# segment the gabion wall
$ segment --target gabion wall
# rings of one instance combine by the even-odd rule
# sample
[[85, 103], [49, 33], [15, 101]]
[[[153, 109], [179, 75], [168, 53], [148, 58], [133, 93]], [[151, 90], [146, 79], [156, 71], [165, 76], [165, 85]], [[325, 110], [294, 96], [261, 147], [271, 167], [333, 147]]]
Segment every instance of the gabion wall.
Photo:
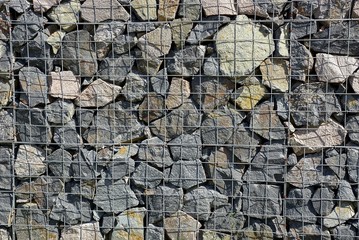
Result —
[[177, 240], [286, 239], [355, 239], [359, 228], [358, 201], [359, 125], [359, 1], [344, 0], [78, 0], [0, 0], [0, 239], [36, 240], [47, 239]]

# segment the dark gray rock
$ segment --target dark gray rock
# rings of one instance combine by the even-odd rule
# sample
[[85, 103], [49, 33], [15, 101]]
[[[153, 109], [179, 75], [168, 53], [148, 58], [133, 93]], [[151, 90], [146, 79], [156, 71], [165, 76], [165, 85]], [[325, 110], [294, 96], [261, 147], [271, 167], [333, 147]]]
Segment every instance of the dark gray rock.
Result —
[[0, 209], [0, 224], [6, 226], [8, 226], [10, 217], [12, 213], [12, 211], [14, 207], [12, 201], [13, 203], [13, 197], [11, 193], [3, 192], [1, 192], [0, 195], [0, 200], [1, 204]]
[[139, 107], [139, 119], [148, 123], [161, 117], [165, 114], [165, 102], [164, 98], [156, 93], [148, 91]]
[[165, 186], [159, 186], [155, 189], [147, 192], [146, 195], [148, 198], [149, 210], [148, 215], [149, 213], [149, 223], [154, 223], [161, 219], [165, 216], [169, 216], [173, 214], [182, 208], [183, 204], [183, 191], [181, 188], [177, 188]]
[[0, 146], [0, 176], [1, 174], [0, 183], [0, 189], [2, 189], [11, 190], [12, 186], [12, 184], [15, 180], [13, 175], [12, 172], [14, 157], [14, 155], [11, 147]]
[[43, 110], [38, 108], [29, 108], [21, 103], [16, 110], [17, 131], [19, 135], [21, 141], [26, 142], [30, 142], [34, 144], [44, 144], [51, 143], [52, 133], [47, 121], [43, 113]]
[[195, 46], [187, 47], [183, 49], [178, 51], [174, 54], [173, 58], [169, 59], [168, 64], [168, 72], [171, 74], [175, 75], [179, 75], [183, 77], [188, 77], [198, 73], [199, 72], [203, 62], [206, 49], [206, 47], [201, 45], [199, 46]]
[[140, 138], [144, 136], [144, 126], [139, 122], [137, 117], [133, 111], [133, 106], [125, 102], [115, 102], [117, 103], [112, 103], [98, 110], [96, 115], [89, 129], [84, 132], [83, 137], [90, 145], [103, 146], [117, 144], [125, 142], [129, 142]]
[[348, 224], [342, 224], [344, 225], [340, 225], [331, 230], [331, 235], [334, 240], [351, 240], [356, 238], [357, 236], [357, 230], [352, 226]]
[[16, 140], [16, 131], [15, 127], [13, 123], [14, 123], [13, 115], [9, 112], [5, 110], [0, 110], [0, 141], [3, 142], [10, 142], [10, 143]]
[[300, 43], [296, 41], [292, 40], [291, 42], [290, 40], [291, 58], [291, 78], [295, 80], [304, 81], [305, 81], [310, 72], [313, 67], [314, 61], [311, 53], [305, 46]]
[[96, 190], [96, 180], [94, 179], [92, 180], [76, 181], [72, 181], [66, 184], [65, 189], [65, 191], [72, 194], [77, 195], [90, 200], [93, 200]]
[[334, 198], [335, 194], [334, 191], [329, 188], [325, 187], [319, 187], [319, 188], [315, 190], [313, 195], [311, 198], [311, 202], [314, 209], [317, 214], [321, 216], [325, 216], [329, 214], [333, 209], [335, 205], [334, 202]]
[[248, 127], [247, 127], [243, 124], [239, 124], [241, 125], [237, 125], [237, 127], [234, 132], [232, 137], [227, 141], [227, 144], [230, 144], [229, 150], [238, 158], [240, 162], [249, 163], [255, 155], [256, 153], [256, 148], [259, 147], [259, 142], [260, 138], [254, 133], [250, 131]]
[[54, 175], [66, 182], [71, 180], [72, 172], [71, 168], [72, 160], [72, 155], [67, 151], [63, 149], [59, 148], [51, 153], [52, 154], [48, 155], [46, 161], [49, 168]]
[[187, 43], [192, 44], [197, 44], [203, 41], [208, 38], [212, 37], [218, 30], [221, 26], [230, 21], [230, 18], [226, 16], [211, 16], [206, 18], [205, 19], [204, 17], [203, 22], [199, 22], [192, 30], [189, 35], [186, 41]]
[[222, 194], [229, 196], [236, 196], [240, 194], [241, 187], [243, 182], [242, 181], [243, 171], [242, 169], [230, 168], [224, 168], [218, 167], [215, 165], [208, 163], [206, 165], [206, 169], [207, 177], [211, 184]]
[[291, 115], [295, 125], [297, 126], [312, 127], [317, 127], [322, 123], [328, 120], [333, 113], [341, 112], [341, 108], [339, 102], [334, 93], [334, 89], [329, 86], [325, 83], [318, 83], [314, 83], [302, 84], [298, 86], [292, 91], [292, 95], [290, 98], [289, 103], [291, 107]]
[[273, 233], [271, 227], [263, 223], [254, 223], [248, 227], [244, 228], [239, 235], [238, 235], [240, 239], [259, 239], [268, 240], [273, 239]]
[[108, 216], [106, 215], [102, 217], [102, 224], [100, 228], [102, 233], [104, 234], [108, 234], [115, 226], [116, 225], [115, 221], [115, 217], [113, 216]]
[[319, 225], [315, 224], [310, 224], [301, 222], [291, 221], [289, 223], [289, 239], [302, 239], [315, 240], [319, 238], [325, 240], [332, 240], [329, 230], [327, 230]]
[[92, 150], [88, 150], [84, 148], [81, 148], [78, 153], [74, 155], [73, 160], [71, 166], [72, 173], [75, 180], [83, 180], [81, 181], [94, 179], [100, 174], [97, 172], [96, 159], [96, 151]]
[[98, 76], [103, 80], [113, 84], [119, 85], [124, 81], [126, 76], [131, 70], [133, 66], [134, 62], [134, 58], [128, 54], [124, 54], [119, 56], [108, 57], [102, 60], [99, 66]]
[[346, 128], [348, 132], [348, 137], [349, 135], [350, 140], [357, 144], [359, 144], [359, 115], [352, 115], [354, 116], [349, 116], [347, 117]]
[[136, 102], [141, 101], [144, 97], [146, 93], [147, 87], [147, 83], [146, 79], [137, 74], [133, 73], [129, 73], [126, 77], [126, 82], [123, 88], [122, 92], [127, 101], [132, 102]]
[[141, 142], [138, 155], [138, 158], [147, 162], [151, 165], [152, 165], [159, 168], [168, 167], [172, 165], [173, 161], [167, 146], [167, 144], [157, 137], [152, 137], [154, 138], [147, 139]]
[[314, 19], [300, 15], [301, 14], [298, 14], [291, 24], [291, 34], [290, 32], [291, 39], [298, 39], [317, 32], [317, 23]]
[[242, 203], [243, 201], [242, 210], [245, 215], [246, 215], [261, 219], [274, 217], [281, 214], [282, 208], [281, 190], [279, 186], [263, 184], [255, 184], [247, 183], [243, 185], [243, 190]]
[[185, 194], [184, 197], [183, 209], [182, 210], [199, 221], [207, 221], [209, 218], [211, 213], [211, 209], [215, 209], [224, 206], [228, 205], [228, 196], [220, 194], [220, 193], [202, 186], [192, 190]]
[[116, 36], [113, 42], [113, 51], [117, 54], [121, 55], [122, 54], [128, 53], [137, 43], [138, 40], [137, 40], [136, 36], [128, 35], [118, 35], [120, 36]]
[[78, 31], [74, 31], [66, 34], [62, 40], [61, 48], [57, 56], [62, 62], [62, 66], [66, 69], [70, 70], [76, 75], [80, 75], [83, 77], [92, 77], [97, 71], [98, 67], [96, 57], [96, 53], [93, 48], [92, 44], [92, 40], [91, 36], [89, 32], [85, 30], [80, 30]]
[[194, 160], [188, 161], [180, 160], [176, 162], [171, 166], [171, 170], [168, 179], [169, 182], [175, 186], [185, 188], [183, 189], [188, 189], [194, 186], [197, 186], [202, 183], [206, 182], [206, 175], [201, 161], [197, 159], [198, 160]]
[[317, 219], [316, 216], [316, 212], [313, 207], [311, 200], [311, 198], [313, 194], [313, 190], [310, 188], [305, 188], [301, 189], [295, 188], [290, 190], [287, 196], [286, 201], [286, 208], [285, 215], [288, 219], [300, 222], [313, 223], [315, 223]]
[[134, 33], [149, 32], [155, 30], [157, 26], [158, 27], [160, 23], [152, 22], [136, 22], [132, 21], [127, 23], [127, 32], [130, 33]]
[[80, 222], [90, 222], [92, 213], [91, 208], [91, 204], [89, 200], [83, 198], [77, 194], [70, 194], [61, 192], [58, 196], [50, 214], [50, 218], [57, 221], [61, 221], [67, 224], [76, 224]]
[[19, 72], [19, 78], [20, 84], [22, 91], [20, 98], [25, 103], [30, 107], [34, 107], [40, 104], [48, 104], [47, 89], [47, 79], [45, 74], [39, 69], [35, 67], [23, 67]]
[[79, 128], [83, 129], [83, 130], [88, 128], [91, 124], [94, 118], [95, 110], [91, 109], [81, 108], [76, 108], [75, 117], [76, 115], [76, 123]]
[[169, 88], [169, 85], [167, 73], [167, 68], [163, 68], [165, 69], [160, 70], [156, 75], [151, 77], [150, 80], [153, 90], [158, 94], [165, 96], [166, 95]]
[[123, 158], [118, 158], [114, 157], [112, 161], [108, 163], [106, 175], [106, 179], [110, 179], [117, 180], [121, 179], [127, 176], [128, 178], [135, 170], [135, 160], [129, 157]]
[[207, 76], [216, 76], [220, 75], [219, 68], [219, 63], [216, 57], [212, 56], [206, 59], [205, 60], [203, 66], [203, 74]]
[[201, 138], [199, 134], [193, 133], [195, 134], [183, 134], [176, 138], [172, 140], [168, 143], [174, 161], [181, 160], [193, 160], [198, 159], [201, 157], [202, 153], [202, 143]]
[[339, 179], [343, 179], [345, 175], [346, 171], [345, 170], [345, 166], [347, 158], [347, 156], [344, 152], [343, 154], [340, 154], [326, 158], [325, 157], [324, 161], [329, 168], [337, 175]]
[[117, 214], [129, 208], [137, 206], [139, 202], [135, 194], [131, 189], [129, 185], [126, 184], [123, 180], [113, 181], [106, 179], [102, 179], [98, 181], [97, 186], [96, 194], [94, 200], [94, 204], [99, 207], [103, 209], [106, 213], [113, 213]]
[[75, 112], [75, 105], [70, 101], [63, 101], [59, 99], [54, 102], [46, 106], [47, 107], [46, 112], [47, 116], [47, 120], [52, 123], [59, 124], [65, 124], [69, 122], [72, 118]]
[[149, 224], [147, 228], [146, 229], [145, 239], [150, 240], [163, 240], [165, 239], [164, 230], [163, 228], [154, 226], [153, 224]]
[[76, 124], [74, 120], [72, 120], [67, 123], [61, 127], [55, 127], [54, 129], [54, 133], [53, 140], [59, 145], [65, 149], [76, 149], [81, 146], [82, 146], [83, 142], [82, 138], [81, 137], [77, 132], [76, 128]]
[[238, 212], [239, 213], [231, 211], [231, 209], [226, 207], [222, 207], [214, 211], [211, 215], [207, 222], [204, 223], [206, 229], [211, 229], [211, 230], [224, 232], [231, 233], [236, 233], [240, 231], [243, 227], [245, 222], [245, 218], [242, 213]]
[[289, 110], [289, 105], [288, 103], [289, 99], [288, 94], [278, 95], [277, 94], [275, 95], [276, 111], [277, 115], [283, 120], [288, 120]]
[[348, 172], [349, 178], [350, 181], [354, 182], [358, 182], [359, 180], [359, 170], [358, 172], [359, 166], [359, 149], [354, 147], [349, 147], [347, 150], [347, 160], [346, 167]]
[[163, 117], [154, 121], [150, 124], [150, 128], [152, 133], [164, 141], [168, 141], [182, 134], [187, 133], [191, 133], [197, 129], [200, 125], [201, 119], [201, 115], [191, 100], [187, 100], [189, 101], [184, 102], [180, 107], [173, 110], [170, 113]]
[[340, 202], [340, 203], [345, 202], [352, 202], [356, 201], [356, 198], [353, 192], [351, 184], [347, 181], [345, 180], [341, 180], [339, 183], [338, 189], [336, 195], [336, 200]]
[[116, 39], [122, 35], [126, 28], [126, 26], [124, 22], [117, 22], [113, 21], [110, 23], [106, 23], [99, 25], [94, 34], [95, 47], [96, 49], [97, 57], [100, 59], [104, 58], [108, 53], [110, 50], [112, 46], [111, 45], [114, 41]]
[[147, 164], [143, 162], [141, 162], [136, 168], [136, 169], [131, 177], [131, 178], [136, 186], [146, 189], [149, 189], [154, 188], [159, 185], [164, 177], [163, 173], [155, 168], [150, 166]]
[[10, 1], [8, 6], [14, 10], [18, 13], [23, 13], [28, 9], [30, 8], [30, 3], [26, 0], [14, 0]]

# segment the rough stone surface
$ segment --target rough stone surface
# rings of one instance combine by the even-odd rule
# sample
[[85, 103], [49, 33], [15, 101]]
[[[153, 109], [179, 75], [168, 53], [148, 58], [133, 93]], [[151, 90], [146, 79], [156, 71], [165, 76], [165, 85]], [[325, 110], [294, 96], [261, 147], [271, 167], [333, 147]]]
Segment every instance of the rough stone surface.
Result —
[[127, 210], [123, 212], [118, 216], [116, 217], [117, 223], [111, 235], [111, 239], [115, 240], [130, 239], [144, 239], [144, 218], [146, 214], [146, 209], [143, 207], [139, 208], [132, 208]]
[[52, 48], [53, 53], [56, 54], [60, 48], [61, 46], [61, 42], [63, 38], [66, 34], [66, 32], [60, 31], [56, 31], [50, 35], [46, 41]]
[[342, 203], [338, 206], [336, 206], [330, 214], [324, 217], [323, 222], [324, 226], [328, 228], [332, 228], [337, 226], [345, 222], [349, 219], [353, 217], [355, 215], [355, 211], [353, 206], [349, 203], [344, 203], [346, 202]]
[[100, 78], [105, 81], [109, 82], [109, 83], [118, 85], [122, 84], [125, 79], [126, 75], [129, 73], [134, 63], [134, 61], [133, 57], [127, 54], [125, 54], [118, 56], [108, 57], [102, 60], [99, 66], [99, 71], [98, 73]]
[[48, 156], [47, 157], [46, 161], [49, 168], [54, 175], [64, 180], [65, 182], [70, 180], [70, 178], [72, 174], [71, 170], [72, 156], [69, 152], [63, 149], [57, 149]]
[[345, 167], [347, 159], [347, 155], [343, 153], [343, 154], [334, 155], [324, 159], [325, 162], [328, 167], [341, 179], [343, 179], [345, 176], [346, 170], [345, 172]]
[[313, 57], [311, 53], [305, 46], [298, 42], [292, 40], [290, 42], [291, 56], [290, 54], [291, 66], [291, 78], [300, 81], [305, 81], [310, 72], [313, 67], [314, 63], [314, 61]]
[[198, 20], [201, 14], [201, 5], [200, 0], [181, 0], [180, 3], [179, 9], [178, 10], [178, 14], [180, 17], [187, 18], [193, 20]]
[[[16, 130], [17, 130], [13, 124], [13, 116], [8, 111], [4, 110], [0, 110], [0, 141], [5, 142], [10, 142], [16, 140]], [[24, 130], [23, 133], [24, 135]]]
[[139, 119], [148, 123], [161, 117], [165, 114], [165, 101], [163, 97], [153, 92], [149, 92], [144, 98], [143, 102], [140, 104], [139, 109]]
[[30, 3], [26, 0], [12, 0], [11, 2], [10, 0], [9, 7], [11, 8], [17, 12], [18, 13], [22, 13], [28, 9], [29, 7], [30, 9]]
[[180, 106], [189, 98], [191, 93], [190, 84], [187, 80], [179, 78], [173, 78], [171, 82], [171, 84], [169, 88], [168, 93], [166, 100], [166, 106], [168, 109], [172, 109], [176, 108]]
[[35, 12], [45, 12], [55, 5], [56, 5], [61, 2], [59, 1], [61, 0], [33, 0], [33, 7]]
[[128, 20], [130, 16], [128, 12], [126, 10], [118, 1], [114, 0], [105, 0], [101, 1], [91, 0], [86, 0], [81, 6], [81, 18], [88, 22], [96, 22], [96, 23], [105, 21], [106, 20], [119, 20], [126, 21]]
[[[164, 219], [164, 228], [166, 231], [167, 235], [171, 240], [180, 239], [195, 239], [202, 224], [187, 214], [181, 211], [179, 211], [174, 214]], [[185, 229], [185, 231], [184, 231], [180, 229]]]
[[177, 75], [185, 77], [188, 77], [198, 73], [200, 71], [205, 53], [206, 49], [206, 46], [202, 45], [198, 45], [200, 46], [193, 46], [187, 47], [176, 52], [172, 59], [169, 60], [168, 71], [170, 74]]
[[223, 207], [216, 210], [212, 213], [210, 218], [205, 224], [205, 228], [208, 229], [212, 229], [215, 231], [221, 231], [228, 232], [234, 234], [238, 232], [243, 228], [245, 221], [243, 214], [240, 212], [232, 212], [230, 208], [228, 207]]
[[126, 82], [124, 86], [123, 87], [122, 93], [128, 102], [136, 102], [141, 101], [146, 93], [147, 87], [147, 81], [139, 75], [134, 73], [129, 73], [126, 77]]
[[172, 39], [175, 44], [177, 48], [177, 49], [181, 49], [185, 46], [185, 42], [188, 35], [190, 33], [193, 26], [191, 19], [186, 18], [183, 18], [179, 19], [174, 19], [171, 23], [172, 35]]
[[113, 44], [113, 50], [116, 54], [121, 55], [127, 53], [137, 44], [138, 40], [136, 36], [130, 35], [120, 35], [115, 38]]
[[163, 21], [173, 20], [174, 19], [178, 9], [180, 0], [159, 0], [158, 5], [158, 20]]
[[140, 20], [144, 21], [151, 20], [157, 20], [157, 5], [156, 0], [146, 0], [145, 2], [141, 0], [133, 0], [135, 1], [131, 1], [131, 6]]
[[76, 124], [74, 120], [72, 120], [67, 123], [62, 125], [62, 127], [55, 127], [54, 129], [53, 138], [54, 142], [61, 146], [65, 149], [76, 149], [83, 144], [83, 142], [82, 138], [77, 132], [76, 128]]
[[0, 188], [10, 190], [12, 187], [12, 183], [14, 178], [11, 173], [12, 173], [12, 167], [13, 169], [12, 163], [14, 156], [12, 148], [0, 146], [0, 173], [2, 177], [0, 179]]
[[48, 105], [47, 106], [47, 120], [52, 123], [59, 124], [65, 124], [71, 120], [75, 113], [75, 107], [73, 103], [69, 101], [65, 101], [57, 100], [52, 103]]
[[14, 167], [15, 173], [18, 178], [27, 178], [40, 176], [41, 174], [45, 173], [46, 169], [46, 166], [44, 162], [45, 158], [45, 152], [40, 148], [29, 145], [21, 145], [19, 148], [15, 161]]
[[[217, 51], [219, 55], [221, 73], [226, 76], [235, 78], [238, 76], [245, 75], [251, 73], [255, 68], [259, 66], [261, 62], [271, 54], [275, 49], [271, 31], [264, 26], [252, 23], [250, 19], [244, 15], [238, 15], [235, 22], [233, 22], [221, 29], [217, 34], [215, 38]], [[228, 41], [228, 39], [233, 39], [233, 41]]]
[[188, 161], [180, 160], [176, 162], [172, 165], [170, 175], [169, 173], [168, 181], [175, 186], [180, 187], [184, 189], [188, 189], [194, 186], [198, 186], [200, 184], [205, 182], [206, 180], [206, 175], [201, 161], [197, 159], [197, 160]]
[[259, 239], [268, 240], [273, 239], [273, 234], [272, 230], [268, 225], [261, 223], [262, 224], [255, 223], [254, 224], [248, 227], [243, 229], [243, 233], [242, 231], [239, 235], [242, 239]]
[[80, 93], [80, 80], [70, 71], [63, 71], [59, 72], [51, 72], [50, 75], [51, 73], [49, 80], [49, 94], [53, 97], [61, 98], [66, 99], [73, 99], [77, 98]]
[[293, 238], [314, 238], [314, 239], [319, 237], [325, 240], [329, 240], [331, 239], [331, 235], [329, 231], [330, 230], [325, 230], [321, 227], [315, 224], [309, 224], [297, 222], [291, 221], [293, 222], [290, 222], [289, 236]]
[[263, 84], [264, 85], [270, 88], [274, 91], [285, 92], [287, 92], [289, 88], [288, 76], [289, 70], [289, 65], [288, 61], [280, 59], [275, 58], [273, 59], [267, 58], [260, 66], [260, 70], [262, 74], [262, 78]]
[[155, 93], [165, 96], [167, 93], [168, 89], [170, 85], [168, 81], [167, 70], [167, 68], [165, 68], [156, 73], [156, 75], [150, 78], [151, 85]]
[[133, 174], [131, 178], [136, 186], [137, 186], [141, 187], [145, 189], [154, 188], [159, 185], [164, 177], [162, 172], [153, 167], [152, 167], [147, 164], [143, 162], [141, 162], [137, 167]]
[[172, 165], [173, 161], [166, 143], [161, 140], [161, 139], [157, 137], [152, 137], [154, 138], [147, 139], [141, 142], [138, 155], [139, 159], [147, 161], [150, 164], [154, 166], [159, 168], [168, 167]]
[[341, 180], [339, 183], [338, 190], [336, 194], [336, 200], [337, 200], [343, 203], [344, 202], [352, 202], [356, 200], [356, 198], [353, 192], [351, 184], [347, 181], [345, 180]]
[[69, 0], [71, 1], [61, 3], [61, 4], [57, 5], [51, 9], [47, 15], [51, 20], [60, 25], [61, 29], [65, 31], [70, 31], [76, 28], [76, 24], [78, 24], [79, 20], [80, 11], [81, 5], [79, 1], [77, 0]]
[[160, 227], [156, 227], [155, 225], [151, 224], [149, 224], [146, 230], [146, 238], [144, 239], [153, 240], [164, 240], [165, 236], [164, 231], [164, 229]]
[[122, 22], [118, 21], [120, 22], [115, 22], [107, 23], [99, 25], [94, 34], [94, 38], [96, 49], [97, 56], [100, 60], [106, 57], [112, 46], [111, 46], [114, 41], [118, 42], [117, 41], [117, 39], [122, 36], [123, 32], [125, 31], [126, 25]]
[[298, 14], [295, 19], [291, 25], [291, 39], [297, 39], [302, 38], [311, 34], [313, 34], [317, 32], [317, 22], [312, 19], [302, 15]]
[[299, 222], [314, 223], [317, 221], [316, 214], [311, 201], [311, 197], [314, 191], [310, 188], [303, 188], [301, 189], [295, 188], [290, 190], [287, 197], [286, 212], [286, 217], [287, 217], [291, 220]]
[[265, 96], [267, 91], [264, 85], [258, 84], [250, 84], [252, 85], [247, 85], [243, 86], [236, 90], [235, 89], [234, 95], [233, 93], [235, 99], [234, 101], [236, 105], [240, 108], [244, 110], [249, 110], [253, 109], [258, 102]]
[[218, 2], [214, 2], [210, 0], [201, 0], [202, 6], [206, 15], [206, 16], [219, 15], [237, 15], [237, 12], [235, 7], [234, 6], [235, 2], [232, 0], [225, 0]]
[[321, 187], [316, 190], [311, 198], [311, 202], [313, 207], [315, 211], [318, 215], [325, 216], [329, 214], [333, 209], [335, 204], [334, 203], [334, 199], [335, 193], [329, 188], [325, 187]]
[[28, 104], [30, 107], [34, 107], [40, 104], [45, 104], [48, 102], [47, 93], [46, 75], [39, 69], [35, 67], [25, 67], [20, 70], [19, 74], [19, 78], [22, 91], [22, 95], [21, 99], [22, 99], [24, 103]]
[[101, 240], [105, 239], [101, 236], [99, 224], [98, 222], [95, 223], [85, 223], [77, 225], [76, 225], [66, 228], [62, 231], [60, 240], [85, 239], [92, 239]]
[[184, 134], [172, 140], [168, 143], [171, 153], [172, 156], [174, 161], [181, 160], [193, 160], [198, 159], [201, 157], [202, 153], [202, 143], [201, 138], [199, 134], [193, 133], [195, 134]]

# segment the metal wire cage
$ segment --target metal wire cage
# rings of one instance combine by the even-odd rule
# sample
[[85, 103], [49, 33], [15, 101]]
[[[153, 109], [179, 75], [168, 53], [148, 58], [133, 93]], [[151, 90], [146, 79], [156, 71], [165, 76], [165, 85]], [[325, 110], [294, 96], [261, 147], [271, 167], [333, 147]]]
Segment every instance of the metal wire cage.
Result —
[[200, 239], [204, 240], [261, 239], [356, 239], [358, 234], [359, 94], [359, 2], [354, 0], [67, 0], [0, 0], [0, 239], [132, 239]]

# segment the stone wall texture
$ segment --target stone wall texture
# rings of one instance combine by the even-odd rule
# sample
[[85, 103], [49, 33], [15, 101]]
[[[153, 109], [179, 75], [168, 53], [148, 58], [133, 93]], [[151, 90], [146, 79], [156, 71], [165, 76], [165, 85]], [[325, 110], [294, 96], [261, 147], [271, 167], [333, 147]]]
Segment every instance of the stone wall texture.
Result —
[[0, 240], [56, 239], [67, 240], [157, 240], [324, 239], [328, 240], [357, 239], [359, 231], [359, 1], [342, 0], [0, 0]]

